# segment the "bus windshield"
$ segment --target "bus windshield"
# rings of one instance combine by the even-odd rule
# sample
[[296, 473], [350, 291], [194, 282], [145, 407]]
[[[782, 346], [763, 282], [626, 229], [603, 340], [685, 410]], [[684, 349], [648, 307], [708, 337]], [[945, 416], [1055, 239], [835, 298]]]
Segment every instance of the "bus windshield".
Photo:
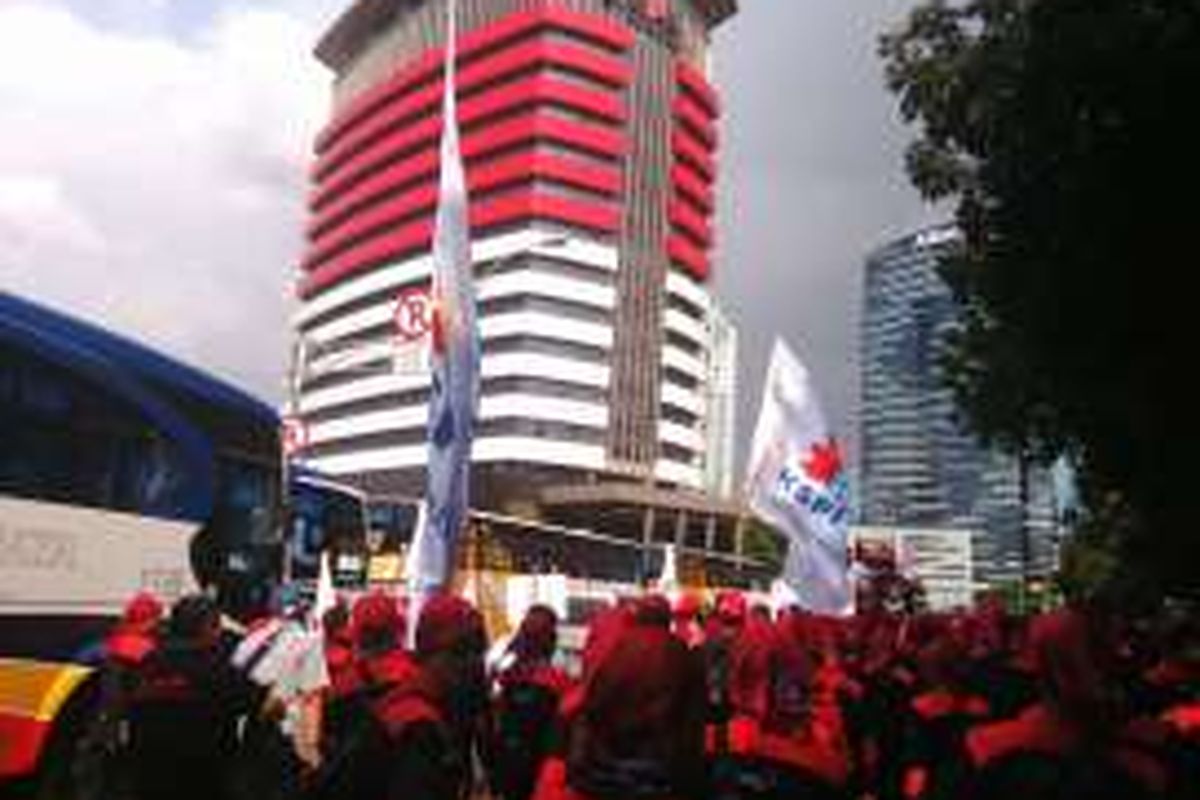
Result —
[[290, 489], [290, 521], [287, 539], [287, 558], [291, 579], [303, 583], [313, 582], [319, 577], [321, 553], [329, 552], [335, 583], [342, 586], [359, 586], [366, 580], [366, 506], [364, 496], [351, 488], [305, 476], [293, 478]]

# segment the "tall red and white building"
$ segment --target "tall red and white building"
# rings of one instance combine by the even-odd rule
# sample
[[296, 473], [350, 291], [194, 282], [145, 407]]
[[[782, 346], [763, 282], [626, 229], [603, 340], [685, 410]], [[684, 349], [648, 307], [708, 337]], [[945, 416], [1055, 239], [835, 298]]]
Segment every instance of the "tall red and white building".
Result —
[[[714, 221], [721, 105], [708, 68], [711, 37], [737, 10], [736, 0], [458, 0], [458, 110], [469, 185], [473, 253], [484, 352], [474, 482], [483, 499], [536, 498], [537, 491], [611, 483], [698, 492], [711, 483], [710, 452], [714, 420], [728, 428], [728, 403], [714, 407], [710, 375], [730, 373], [730, 348], [712, 353]], [[423, 483], [428, 375], [417, 369], [392, 368], [397, 299], [428, 287], [437, 185], [446, 0], [358, 0], [327, 30], [315, 54], [334, 73], [332, 117], [316, 139], [306, 248], [299, 274], [296, 331], [303, 346], [296, 400], [307, 431], [306, 457], [314, 467], [384, 493], [417, 493]]]

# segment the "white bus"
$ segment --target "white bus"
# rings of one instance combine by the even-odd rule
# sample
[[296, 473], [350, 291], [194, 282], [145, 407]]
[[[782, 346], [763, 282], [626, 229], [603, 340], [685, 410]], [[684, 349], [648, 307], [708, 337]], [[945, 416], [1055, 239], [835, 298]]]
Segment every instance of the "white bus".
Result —
[[[227, 384], [108, 331], [0, 291], [0, 793], [10, 784], [29, 784], [45, 797], [73, 797], [72, 765], [79, 723], [90, 715], [98, 646], [125, 602], [138, 590], [150, 590], [166, 603], [201, 586], [215, 592], [224, 612], [235, 617], [266, 606], [280, 579], [286, 546], [281, 503], [280, 421], [274, 409]], [[345, 543], [366, 537], [362, 496], [311, 477], [294, 481], [298, 509], [286, 531], [307, 531], [307, 546], [326, 547], [331, 530]]]

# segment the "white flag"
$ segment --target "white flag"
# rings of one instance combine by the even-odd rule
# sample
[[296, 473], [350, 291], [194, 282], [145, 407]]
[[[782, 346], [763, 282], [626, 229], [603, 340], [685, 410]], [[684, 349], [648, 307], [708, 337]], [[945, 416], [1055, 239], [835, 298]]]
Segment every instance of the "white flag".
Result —
[[776, 594], [791, 594], [798, 604], [814, 612], [843, 615], [852, 610], [847, 546], [849, 521], [849, 489], [840, 448], [828, 429], [805, 367], [782, 340], [775, 340], [758, 421], [753, 438], [749, 461], [746, 493], [751, 510], [785, 534], [790, 542], [782, 579], [786, 587], [777, 587]]
[[407, 598], [407, 644], [410, 649], [415, 649], [415, 638], [421, 612], [425, 599], [435, 591], [437, 586], [424, 579], [425, 572], [421, 557], [430, 549], [429, 538], [434, 535], [429, 529], [426, 503], [422, 500], [417, 507], [417, 515], [404, 566], [404, 575]]
[[656, 590], [673, 602], [678, 599], [680, 584], [678, 569], [677, 553], [674, 545], [667, 545], [664, 549], [664, 560], [662, 570], [656, 584]]
[[316, 590], [315, 600], [311, 613], [311, 618], [314, 628], [321, 627], [325, 613], [337, 605], [337, 595], [333, 580], [329, 553], [326, 549], [321, 555], [320, 568]]

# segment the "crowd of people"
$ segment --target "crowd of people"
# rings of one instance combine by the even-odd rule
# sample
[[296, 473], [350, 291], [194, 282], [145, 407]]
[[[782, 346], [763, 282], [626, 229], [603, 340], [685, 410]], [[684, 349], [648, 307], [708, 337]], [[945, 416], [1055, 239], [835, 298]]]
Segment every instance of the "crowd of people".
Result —
[[402, 604], [378, 592], [326, 611], [315, 625], [295, 602], [235, 635], [223, 629], [217, 607], [203, 596], [185, 597], [167, 612], [150, 596], [135, 597], [107, 642], [101, 718], [109, 762], [101, 794], [123, 800], [286, 798], [387, 800], [495, 797], [510, 800], [748, 800], [783, 798], [908, 800], [1096, 798], [1192, 798], [1200, 796], [1200, 627], [1186, 613], [1134, 620], [1084, 609], [1064, 609], [1028, 619], [1009, 616], [997, 605], [950, 615], [869, 614], [838, 620], [748, 605], [743, 595], [726, 591], [710, 607], [691, 596], [630, 598], [593, 616], [576, 670], [560, 666], [557, 615], [544, 605], [529, 609], [498, 664], [488, 665], [484, 619], [467, 601], [446, 594], [425, 603], [410, 637]]

